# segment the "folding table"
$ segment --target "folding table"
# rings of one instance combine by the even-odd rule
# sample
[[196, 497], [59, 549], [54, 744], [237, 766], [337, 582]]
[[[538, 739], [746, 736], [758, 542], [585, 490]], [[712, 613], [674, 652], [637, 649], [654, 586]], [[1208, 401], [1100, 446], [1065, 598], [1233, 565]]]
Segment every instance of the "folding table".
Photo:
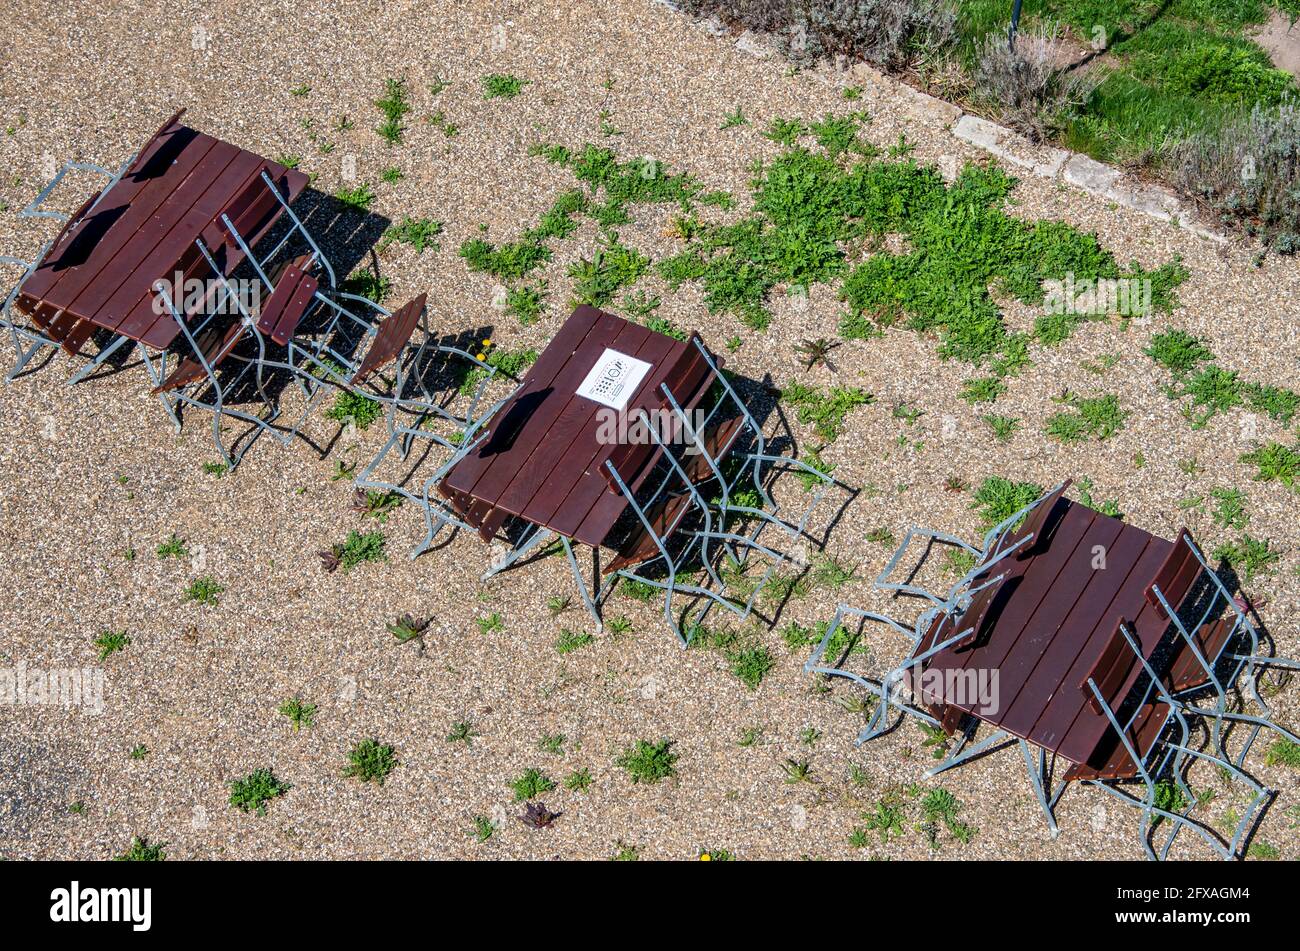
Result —
[[626, 444], [606, 437], [611, 413], [634, 419], [640, 410], [655, 411], [666, 405], [661, 386], [687, 391], [698, 390], [709, 370], [691, 344], [583, 305], [571, 315], [525, 376], [518, 390], [487, 424], [488, 434], [476, 450], [458, 462], [438, 485], [439, 491], [485, 540], [490, 540], [513, 515], [535, 527], [497, 570], [505, 568], [547, 538], [558, 536], [574, 570], [585, 603], [599, 624], [600, 619], [573, 554], [571, 540], [598, 548], [627, 508], [627, 500], [606, 474], [605, 462], [626, 449]]
[[[306, 186], [308, 176], [181, 124], [182, 110], [169, 119], [97, 195], [91, 197], [71, 216], [44, 254], [30, 265], [9, 299], [45, 333], [20, 358], [12, 377], [46, 343], [55, 343], [74, 356], [99, 328], [112, 331], [117, 337], [72, 379], [82, 379], [129, 340], [159, 352], [169, 346], [182, 330], [177, 322], [155, 299], [161, 285], [178, 298], [184, 285], [174, 287], [178, 275], [184, 281], [213, 277], [213, 264], [220, 276], [228, 276], [245, 257], [227, 223], [233, 224], [251, 246], [267, 233], [286, 207]], [[31, 216], [54, 214], [36, 211], [68, 171], [66, 166], [27, 209]], [[200, 239], [212, 250], [211, 259], [200, 253], [195, 243]], [[155, 385], [161, 384], [160, 374], [146, 357]]]

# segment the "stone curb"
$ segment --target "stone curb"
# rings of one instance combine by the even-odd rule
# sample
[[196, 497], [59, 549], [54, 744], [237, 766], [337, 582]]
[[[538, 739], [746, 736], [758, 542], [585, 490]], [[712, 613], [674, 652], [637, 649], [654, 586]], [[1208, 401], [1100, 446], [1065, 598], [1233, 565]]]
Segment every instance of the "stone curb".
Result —
[[[1097, 161], [1085, 155], [1056, 147], [1034, 144], [1017, 132], [986, 119], [965, 112], [958, 106], [930, 95], [864, 64], [860, 64], [873, 82], [891, 84], [898, 98], [907, 102], [913, 112], [941, 121], [955, 137], [988, 152], [1007, 164], [1027, 171], [1037, 177], [1062, 181], [1087, 193], [1166, 223], [1173, 223], [1195, 235], [1220, 243], [1228, 243], [1228, 237], [1201, 224], [1187, 205], [1168, 187], [1136, 180], [1121, 170]], [[733, 44], [740, 53], [762, 59], [771, 59], [779, 52], [769, 37], [746, 30]], [[705, 22], [693, 21], [714, 35], [729, 38], [728, 30], [716, 19]], [[657, 4], [681, 14], [673, 0], [651, 0]], [[819, 72], [809, 72], [826, 85], [835, 85], [834, 80]]]

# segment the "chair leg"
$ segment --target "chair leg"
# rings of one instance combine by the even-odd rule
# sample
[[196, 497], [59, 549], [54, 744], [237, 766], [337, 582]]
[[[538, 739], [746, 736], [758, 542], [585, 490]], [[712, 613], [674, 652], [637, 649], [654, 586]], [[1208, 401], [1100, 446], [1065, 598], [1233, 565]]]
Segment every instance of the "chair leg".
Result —
[[93, 374], [114, 353], [123, 346], [132, 342], [131, 338], [119, 334], [89, 362], [69, 378], [67, 385], [74, 385]]

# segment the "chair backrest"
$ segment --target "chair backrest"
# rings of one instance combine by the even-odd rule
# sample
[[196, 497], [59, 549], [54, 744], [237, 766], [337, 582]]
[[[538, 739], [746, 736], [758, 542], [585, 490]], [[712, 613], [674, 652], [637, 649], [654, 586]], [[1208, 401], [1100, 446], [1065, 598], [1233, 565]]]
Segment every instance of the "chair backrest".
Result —
[[1066, 479], [1053, 493], [1041, 500], [1029, 514], [1024, 523], [1010, 536], [1016, 539], [1023, 538], [1033, 534], [1032, 540], [1014, 555], [1017, 561], [1024, 561], [1030, 558], [1032, 554], [1041, 551], [1044, 534], [1049, 518], [1067, 489], [1072, 483], [1072, 479]]
[[1170, 619], [1155, 592], [1157, 587], [1170, 607], [1177, 612], [1181, 603], [1190, 591], [1194, 583], [1205, 568], [1191, 546], [1191, 536], [1187, 529], [1183, 528], [1168, 555], [1145, 590], [1146, 599], [1164, 619]]
[[422, 294], [407, 303], [382, 321], [375, 336], [350, 382], [355, 385], [363, 382], [371, 373], [395, 359], [409, 340], [425, 308], [428, 294]]
[[1104, 713], [1101, 704], [1089, 684], [1090, 679], [1107, 703], [1114, 707], [1115, 695], [1127, 678], [1137, 659], [1123, 632], [1123, 627], [1127, 622], [1121, 618], [1101, 654], [1079, 683], [1079, 689], [1089, 707], [1098, 714]]
[[257, 327], [261, 333], [271, 336], [276, 343], [286, 345], [308, 310], [318, 287], [318, 280], [306, 271], [312, 255], [305, 255], [289, 263], [280, 276], [271, 294], [263, 304], [257, 320]]

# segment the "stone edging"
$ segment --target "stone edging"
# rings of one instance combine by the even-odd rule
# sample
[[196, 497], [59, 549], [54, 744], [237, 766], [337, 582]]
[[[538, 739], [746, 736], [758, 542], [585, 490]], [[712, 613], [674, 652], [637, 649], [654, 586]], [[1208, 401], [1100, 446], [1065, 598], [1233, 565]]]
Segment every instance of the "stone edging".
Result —
[[[901, 99], [906, 100], [920, 112], [941, 120], [952, 135], [1040, 178], [1063, 181], [1087, 193], [1166, 223], [1171, 222], [1195, 235], [1220, 243], [1228, 243], [1226, 235], [1204, 226], [1172, 189], [1162, 185], [1138, 180], [1118, 169], [1066, 149], [1034, 144], [1017, 132], [986, 119], [965, 112], [958, 106], [930, 95], [864, 64], [857, 64], [874, 82], [894, 85]], [[764, 59], [778, 55], [777, 48], [765, 37], [746, 30], [733, 44], [740, 53]], [[693, 23], [715, 36], [730, 38], [730, 31], [718, 20], [699, 21], [691, 18]], [[682, 16], [672, 0], [652, 0]], [[809, 72], [828, 86], [834, 82], [822, 72]]]

